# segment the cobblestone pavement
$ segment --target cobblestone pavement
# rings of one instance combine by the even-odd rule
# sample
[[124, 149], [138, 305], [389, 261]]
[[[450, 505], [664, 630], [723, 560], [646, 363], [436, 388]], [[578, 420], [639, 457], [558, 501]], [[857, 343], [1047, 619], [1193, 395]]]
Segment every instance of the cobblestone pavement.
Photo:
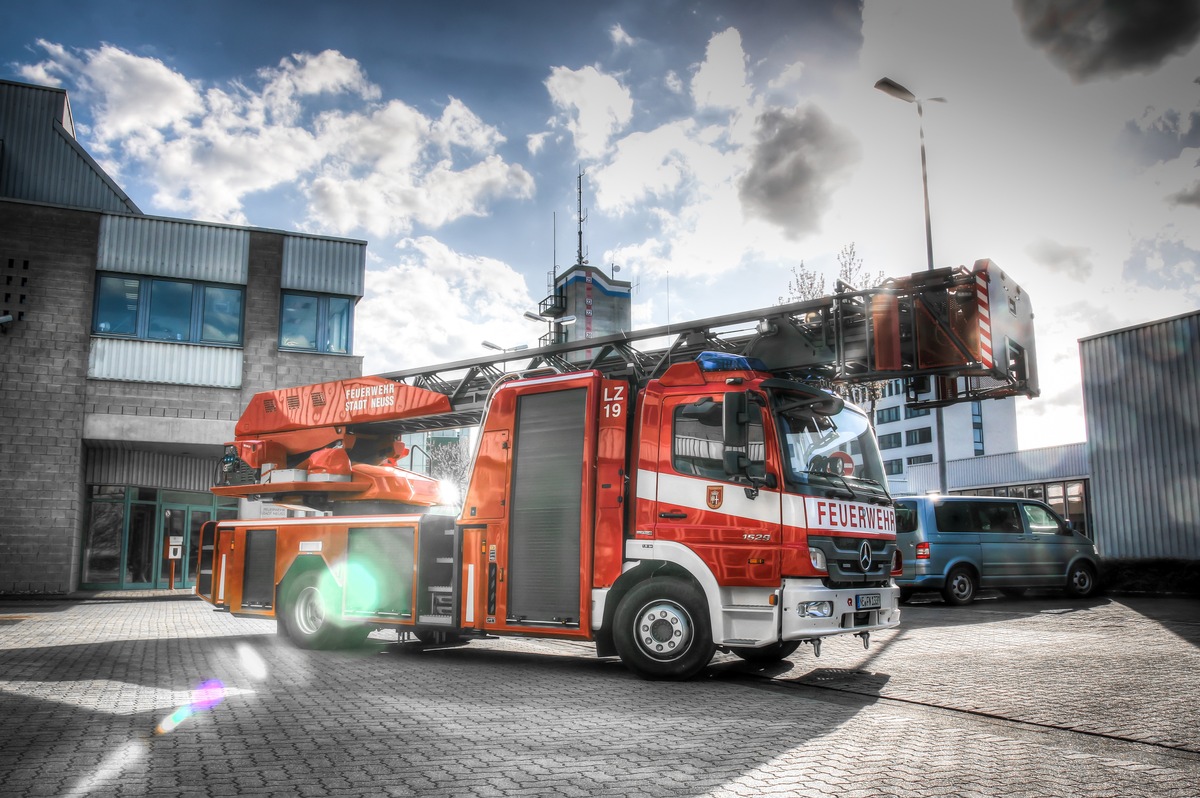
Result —
[[1054, 596], [985, 600], [962, 609], [921, 601], [906, 607], [901, 630], [877, 634], [866, 652], [853, 640], [827, 642], [818, 660], [808, 646], [771, 668], [757, 668], [720, 655], [700, 678], [681, 684], [641, 681], [614, 660], [597, 660], [588, 645], [534, 640], [478, 640], [460, 648], [424, 649], [377, 636], [355, 652], [304, 652], [277, 641], [274, 622], [232, 618], [187, 595], [100, 594], [81, 600], [0, 600], [0, 795], [295, 796], [345, 795], [612, 796], [1109, 796], [1200, 797], [1200, 600], [1110, 597], [1080, 603]]

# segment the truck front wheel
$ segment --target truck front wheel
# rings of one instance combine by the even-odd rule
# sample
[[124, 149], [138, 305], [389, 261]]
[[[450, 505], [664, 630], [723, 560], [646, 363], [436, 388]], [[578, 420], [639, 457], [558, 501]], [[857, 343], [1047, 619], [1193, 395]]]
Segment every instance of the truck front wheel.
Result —
[[309, 571], [288, 580], [281, 590], [282, 599], [277, 614], [280, 631], [296, 646], [307, 649], [325, 649], [337, 647], [344, 642], [342, 630], [334, 621], [335, 604], [329, 588], [323, 588], [319, 571]]
[[693, 585], [675, 578], [654, 578], [641, 583], [631, 589], [618, 606], [614, 621], [614, 643], [621, 660], [638, 676], [648, 679], [687, 679], [698, 673], [710, 660], [714, 652], [707, 608], [701, 591]]

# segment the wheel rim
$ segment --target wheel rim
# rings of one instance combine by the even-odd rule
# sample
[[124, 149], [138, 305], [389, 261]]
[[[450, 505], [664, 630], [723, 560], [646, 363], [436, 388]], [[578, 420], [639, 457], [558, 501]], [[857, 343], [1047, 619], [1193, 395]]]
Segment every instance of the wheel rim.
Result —
[[973, 594], [973, 590], [970, 579], [966, 574], [959, 573], [954, 576], [951, 582], [950, 590], [956, 599], [963, 600], [970, 598]]
[[686, 653], [690, 646], [693, 636], [692, 622], [689, 614], [680, 605], [666, 601], [656, 601], [644, 606], [636, 616], [634, 633], [639, 649], [648, 656], [661, 661], [667, 661], [676, 659]]
[[1092, 581], [1090, 572], [1085, 568], [1078, 568], [1073, 571], [1071, 583], [1073, 588], [1077, 593], [1085, 593], [1090, 589]]
[[316, 634], [324, 626], [326, 614], [324, 600], [319, 590], [315, 587], [309, 586], [300, 591], [296, 598], [293, 616], [297, 627], [302, 634], [309, 636]]

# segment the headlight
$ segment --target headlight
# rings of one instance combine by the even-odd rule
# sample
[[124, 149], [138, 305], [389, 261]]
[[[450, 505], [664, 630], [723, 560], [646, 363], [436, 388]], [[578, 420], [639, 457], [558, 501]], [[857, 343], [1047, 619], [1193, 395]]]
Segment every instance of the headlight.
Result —
[[800, 602], [797, 606], [797, 610], [800, 617], [809, 617], [824, 618], [831, 617], [833, 609], [832, 602], [826, 601], [813, 601], [811, 602]]
[[821, 571], [827, 571], [827, 564], [825, 555], [823, 551], [819, 549], [810, 549], [810, 561], [814, 569]]

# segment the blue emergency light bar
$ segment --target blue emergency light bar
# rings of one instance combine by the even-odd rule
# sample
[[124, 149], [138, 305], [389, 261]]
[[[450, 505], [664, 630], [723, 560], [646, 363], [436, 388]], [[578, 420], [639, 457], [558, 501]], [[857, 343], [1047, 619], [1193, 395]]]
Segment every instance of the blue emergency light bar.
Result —
[[749, 371], [770, 372], [764, 362], [757, 358], [751, 358], [734, 354], [706, 351], [697, 355], [696, 362], [702, 371], [711, 372], [740, 371]]

